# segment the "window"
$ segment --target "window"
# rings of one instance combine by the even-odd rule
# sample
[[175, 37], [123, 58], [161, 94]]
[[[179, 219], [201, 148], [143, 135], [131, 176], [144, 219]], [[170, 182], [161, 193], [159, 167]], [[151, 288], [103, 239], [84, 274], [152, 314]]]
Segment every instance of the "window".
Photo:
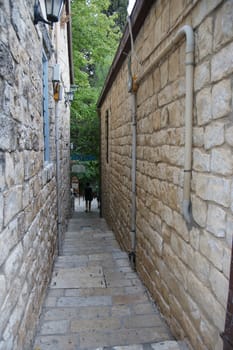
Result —
[[44, 146], [44, 161], [49, 161], [50, 159], [50, 151], [49, 132], [49, 119], [48, 100], [48, 60], [45, 54], [43, 54], [43, 126]]

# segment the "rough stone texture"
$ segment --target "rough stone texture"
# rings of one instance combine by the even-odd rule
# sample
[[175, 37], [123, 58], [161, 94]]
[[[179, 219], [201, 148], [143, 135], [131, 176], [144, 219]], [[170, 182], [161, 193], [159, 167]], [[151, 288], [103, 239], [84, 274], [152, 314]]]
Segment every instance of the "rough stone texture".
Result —
[[[140, 83], [137, 93], [136, 231], [136, 266], [141, 277], [155, 299], [176, 336], [182, 339], [187, 337], [193, 349], [222, 350], [222, 341], [219, 335], [224, 329], [232, 247], [233, 177], [232, 148], [233, 144], [232, 115], [232, 85], [233, 57], [232, 23], [233, 1], [214, 0], [210, 1], [201, 0], [196, 2], [173, 1], [155, 2], [135, 41], [135, 50], [143, 63], [142, 68], [133, 63], [132, 69], [133, 73], [140, 76], [176, 33], [175, 28], [192, 23], [195, 37], [193, 136], [191, 196], [194, 224], [191, 228], [186, 226], [182, 213], [184, 144], [185, 66], [184, 68], [185, 46], [183, 40], [175, 46]], [[101, 105], [102, 195], [103, 200], [102, 207], [104, 216], [115, 233], [120, 245], [127, 251], [131, 251], [131, 150], [132, 146], [131, 103], [130, 95], [127, 91], [127, 61], [126, 59]], [[107, 111], [111, 111], [109, 119], [109, 139], [106, 140], [105, 118]], [[109, 145], [109, 160], [106, 164], [106, 144], [107, 140]]]
[[[49, 77], [56, 59], [51, 49], [49, 56], [48, 43], [52, 46], [55, 42], [55, 30], [51, 31], [43, 25], [33, 25], [33, 1], [21, 0], [14, 2], [3, 0], [0, 4], [0, 252], [0, 350], [26, 350], [31, 349], [31, 345], [54, 258], [57, 251], [57, 225], [56, 192], [54, 126], [54, 102], [52, 96], [52, 83], [49, 79], [50, 140], [51, 154], [50, 162], [44, 163], [43, 113], [42, 108], [42, 49], [47, 52], [49, 59]], [[59, 138], [61, 142], [60, 147], [62, 187], [61, 196], [62, 205], [61, 212], [61, 227], [64, 232], [69, 211], [69, 109], [66, 109], [64, 103], [59, 104], [60, 119]], [[66, 38], [66, 27], [61, 27], [60, 31], [58, 61], [61, 65], [62, 76], [65, 85], [69, 86], [69, 73]]]

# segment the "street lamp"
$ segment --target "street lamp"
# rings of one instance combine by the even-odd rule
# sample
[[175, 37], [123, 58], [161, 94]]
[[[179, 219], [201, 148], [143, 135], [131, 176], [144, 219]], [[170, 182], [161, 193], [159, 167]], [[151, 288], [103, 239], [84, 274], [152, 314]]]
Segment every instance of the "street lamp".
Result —
[[60, 18], [60, 16], [64, 3], [65, 0], [45, 0], [46, 15], [47, 19], [47, 20], [44, 19], [41, 12], [41, 9], [39, 0], [37, 0], [35, 1], [34, 10], [34, 23], [35, 25], [39, 23], [37, 22], [42, 22], [51, 25], [55, 22], [58, 22]]

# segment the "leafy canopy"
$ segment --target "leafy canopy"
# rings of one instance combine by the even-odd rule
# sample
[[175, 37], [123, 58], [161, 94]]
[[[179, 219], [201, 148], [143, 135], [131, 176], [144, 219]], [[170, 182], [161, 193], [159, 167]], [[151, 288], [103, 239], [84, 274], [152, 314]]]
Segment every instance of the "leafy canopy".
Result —
[[[117, 47], [121, 36], [121, 31], [117, 24], [119, 20], [116, 1], [102, 0], [73, 0], [72, 5], [72, 30], [73, 52], [75, 83], [78, 87], [73, 101], [71, 107], [71, 141], [74, 146], [72, 153], [75, 154], [94, 155], [98, 160], [99, 154], [99, 122], [96, 109], [96, 104]], [[125, 3], [125, 19], [126, 17], [127, 0], [122, 0], [118, 3]]]

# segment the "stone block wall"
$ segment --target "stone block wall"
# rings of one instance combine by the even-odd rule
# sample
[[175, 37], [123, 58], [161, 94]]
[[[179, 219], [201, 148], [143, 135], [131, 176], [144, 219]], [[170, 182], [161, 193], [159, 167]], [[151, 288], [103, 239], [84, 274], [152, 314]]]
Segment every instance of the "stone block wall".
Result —
[[[54, 257], [57, 253], [57, 205], [56, 182], [55, 133], [55, 117], [52, 80], [52, 68], [56, 60], [55, 53], [57, 50], [57, 60], [60, 61], [64, 84], [69, 86], [69, 73], [66, 38], [66, 26], [52, 29], [42, 24], [33, 25], [33, 13], [34, 1], [30, 0], [9, 1], [3, 0], [0, 4], [0, 350], [30, 350], [34, 334], [47, 284], [49, 280]], [[58, 106], [59, 116], [59, 137], [61, 165], [61, 179], [60, 200], [62, 204], [61, 211], [61, 225], [64, 232], [69, 212], [70, 202], [69, 169], [69, 108], [65, 108], [64, 99]], [[42, 74], [42, 50], [46, 52], [48, 58], [49, 82], [49, 117], [50, 139], [50, 160], [45, 163], [44, 158]], [[56, 48], [55, 34], [59, 32], [59, 42], [60, 48]]]
[[[194, 97], [191, 197], [194, 224], [190, 230], [184, 220], [182, 212], [184, 149], [185, 71], [185, 43], [184, 39], [172, 48], [140, 83], [137, 93], [136, 227], [136, 268], [162, 312], [176, 337], [180, 339], [186, 339], [191, 348], [198, 350], [221, 350], [223, 345], [220, 334], [224, 329], [229, 284], [233, 220], [233, 184], [232, 180], [233, 168], [232, 74], [233, 70], [232, 52], [233, 42], [232, 20], [233, 16], [233, 2], [217, 0], [211, 1], [173, 1], [155, 1], [135, 40], [135, 50], [139, 59], [133, 59], [132, 72], [138, 76], [142, 75], [145, 70], [168, 43], [182, 25], [188, 24], [193, 27], [195, 39]], [[101, 104], [102, 199], [103, 205], [103, 215], [114, 230], [121, 245], [125, 250], [130, 251], [131, 210], [131, 150], [132, 140], [130, 95], [127, 90], [127, 58]], [[110, 111], [109, 118], [109, 161], [106, 163], [106, 111]]]

